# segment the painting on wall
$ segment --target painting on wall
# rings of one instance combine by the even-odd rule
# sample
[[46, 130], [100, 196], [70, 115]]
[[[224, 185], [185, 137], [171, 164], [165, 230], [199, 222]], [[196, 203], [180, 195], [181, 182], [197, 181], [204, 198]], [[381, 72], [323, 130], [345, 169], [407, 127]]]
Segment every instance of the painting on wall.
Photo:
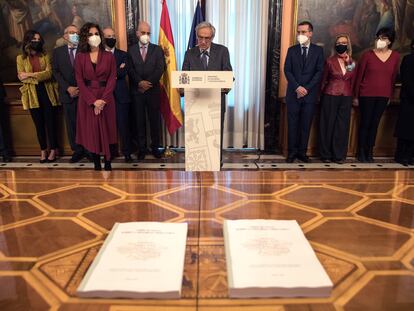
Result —
[[128, 46], [137, 43], [136, 32], [135, 32], [138, 27], [139, 17], [139, 5], [138, 0], [125, 0], [126, 22], [127, 44]]
[[45, 47], [47, 51], [51, 51], [61, 40], [65, 27], [71, 24], [81, 27], [86, 22], [94, 22], [103, 27], [113, 25], [114, 12], [113, 5], [113, 0], [0, 0], [0, 74], [4, 82], [16, 82], [17, 78], [15, 60], [17, 55], [21, 53], [21, 47], [24, 35], [27, 30], [32, 29], [39, 31], [45, 40]]
[[396, 32], [396, 38], [393, 48], [404, 54], [408, 53], [411, 50], [409, 46], [411, 39], [414, 39], [414, 0], [296, 0], [297, 10], [297, 21], [309, 20], [314, 24], [313, 42], [324, 47], [325, 56], [330, 55], [333, 45], [333, 41], [335, 36], [340, 33], [349, 33], [352, 42], [354, 57], [358, 58], [364, 50], [373, 47], [376, 32], [383, 27], [393, 28]]

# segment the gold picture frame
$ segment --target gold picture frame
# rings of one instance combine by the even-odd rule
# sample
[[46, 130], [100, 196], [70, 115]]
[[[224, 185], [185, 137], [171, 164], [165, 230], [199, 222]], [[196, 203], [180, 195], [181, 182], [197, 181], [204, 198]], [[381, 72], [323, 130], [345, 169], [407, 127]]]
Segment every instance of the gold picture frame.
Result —
[[414, 26], [410, 21], [414, 20], [414, 6], [410, 6], [411, 0], [372, 2], [356, 0], [331, 0], [328, 5], [327, 0], [294, 0], [294, 16], [293, 20], [294, 24], [292, 36], [292, 42], [295, 42], [296, 30], [297, 23], [304, 20], [310, 21], [314, 25], [313, 42], [323, 47], [325, 51], [325, 56], [330, 55], [332, 49], [334, 37], [340, 33], [346, 33], [350, 35], [353, 48], [353, 56], [357, 59], [366, 50], [373, 47], [375, 35], [379, 28], [386, 27], [393, 28], [396, 32], [396, 39], [393, 48], [403, 54], [410, 53], [409, 43], [414, 37]]
[[15, 62], [17, 55], [21, 54], [21, 46], [24, 34], [27, 30], [32, 29], [39, 31], [42, 35], [45, 41], [45, 48], [50, 53], [58, 43], [64, 41], [61, 38], [66, 27], [71, 24], [81, 27], [86, 22], [93, 22], [97, 23], [102, 27], [110, 26], [114, 27], [115, 23], [115, 0], [60, 0], [54, 1], [34, 0], [29, 2], [21, 0], [4, 0], [0, 4], [0, 74], [4, 82], [17, 82], [16, 63]]

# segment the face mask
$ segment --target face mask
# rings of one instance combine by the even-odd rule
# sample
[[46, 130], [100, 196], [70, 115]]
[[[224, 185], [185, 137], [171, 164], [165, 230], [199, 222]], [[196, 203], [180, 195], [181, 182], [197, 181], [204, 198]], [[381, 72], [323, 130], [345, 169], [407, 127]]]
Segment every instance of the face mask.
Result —
[[297, 40], [301, 45], [306, 43], [308, 41], [308, 37], [304, 35], [298, 35], [297, 38]]
[[379, 49], [384, 49], [388, 45], [386, 41], [381, 39], [378, 39], [376, 43], [376, 48]]
[[88, 38], [88, 42], [91, 47], [98, 47], [100, 45], [101, 41], [101, 40], [100, 36], [96, 35], [93, 35]]
[[77, 45], [79, 42], [79, 35], [75, 33], [76, 34], [69, 34], [69, 40], [72, 44]]
[[140, 39], [140, 42], [144, 45], [148, 44], [150, 40], [149, 36], [145, 34], [145, 35], [140, 36], [139, 41]]
[[30, 48], [35, 51], [37, 52], [41, 52], [43, 48], [43, 45], [41, 41], [31, 41], [30, 44]]
[[115, 47], [116, 41], [116, 39], [114, 38], [106, 38], [105, 40], [105, 44], [111, 49]]
[[342, 54], [346, 52], [348, 48], [348, 46], [344, 44], [339, 44], [335, 46], [335, 49], [338, 54]]

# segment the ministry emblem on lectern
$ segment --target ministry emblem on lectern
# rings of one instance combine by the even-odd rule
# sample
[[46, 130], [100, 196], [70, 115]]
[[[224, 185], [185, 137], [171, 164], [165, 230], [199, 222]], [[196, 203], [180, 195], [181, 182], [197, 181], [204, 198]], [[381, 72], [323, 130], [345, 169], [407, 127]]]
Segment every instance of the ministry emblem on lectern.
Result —
[[190, 78], [188, 74], [186, 73], [182, 73], [181, 75], [180, 73], [179, 79], [179, 83], [182, 84], [190, 84]]

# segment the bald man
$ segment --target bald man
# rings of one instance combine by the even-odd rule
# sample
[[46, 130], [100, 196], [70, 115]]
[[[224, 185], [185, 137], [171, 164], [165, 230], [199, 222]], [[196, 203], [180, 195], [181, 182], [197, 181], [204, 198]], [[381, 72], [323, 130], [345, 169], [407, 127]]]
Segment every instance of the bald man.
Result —
[[130, 136], [131, 132], [129, 118], [130, 120], [131, 102], [128, 87], [126, 82], [127, 70], [127, 53], [115, 47], [116, 43], [116, 38], [114, 30], [110, 26], [103, 29], [105, 49], [113, 54], [116, 60], [117, 74], [116, 86], [114, 91], [114, 95], [116, 103], [116, 110], [117, 126], [121, 144], [121, 150], [126, 163], [132, 162]]
[[138, 160], [144, 160], [147, 152], [146, 131], [146, 115], [147, 113], [150, 127], [151, 144], [151, 151], [155, 158], [161, 158], [161, 153], [158, 149], [160, 145], [160, 86], [159, 81], [165, 69], [165, 62], [163, 50], [160, 46], [150, 43], [151, 28], [147, 22], [140, 22], [136, 31], [136, 35], [139, 42], [128, 47], [128, 72], [130, 84], [130, 89], [132, 97], [132, 105], [135, 117], [136, 127], [137, 132], [136, 134], [138, 146]]

